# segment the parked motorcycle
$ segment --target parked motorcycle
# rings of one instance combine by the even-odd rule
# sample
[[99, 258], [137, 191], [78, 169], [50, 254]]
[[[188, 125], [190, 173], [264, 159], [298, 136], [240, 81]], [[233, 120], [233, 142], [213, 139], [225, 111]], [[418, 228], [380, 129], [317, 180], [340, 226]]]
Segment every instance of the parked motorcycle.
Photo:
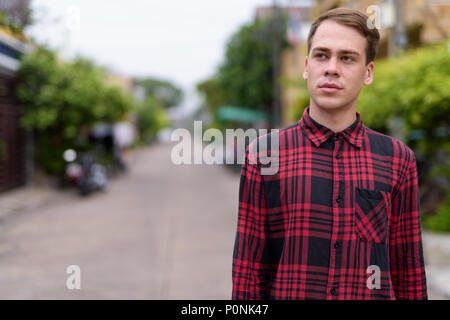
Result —
[[81, 195], [85, 196], [95, 191], [100, 190], [105, 191], [108, 186], [108, 180], [105, 167], [98, 163], [97, 163], [93, 153], [83, 153], [78, 156], [75, 150], [69, 149], [64, 152], [63, 156], [64, 160], [68, 163], [66, 167], [66, 178], [77, 186]]

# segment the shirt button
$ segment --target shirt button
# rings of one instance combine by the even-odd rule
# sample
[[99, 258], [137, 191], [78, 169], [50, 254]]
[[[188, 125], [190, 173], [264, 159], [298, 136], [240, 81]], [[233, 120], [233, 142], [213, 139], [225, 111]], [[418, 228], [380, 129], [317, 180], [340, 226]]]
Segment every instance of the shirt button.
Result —
[[339, 155], [338, 153], [336, 156], [336, 159], [340, 159], [341, 157], [340, 153]]
[[334, 248], [337, 248], [335, 249], [339, 248], [341, 245], [341, 243], [337, 241], [336, 243], [335, 241]]
[[330, 291], [331, 296], [332, 295], [335, 295], [336, 293], [336, 291], [333, 287]]
[[341, 197], [337, 197], [336, 200], [337, 203], [340, 203], [341, 201]]

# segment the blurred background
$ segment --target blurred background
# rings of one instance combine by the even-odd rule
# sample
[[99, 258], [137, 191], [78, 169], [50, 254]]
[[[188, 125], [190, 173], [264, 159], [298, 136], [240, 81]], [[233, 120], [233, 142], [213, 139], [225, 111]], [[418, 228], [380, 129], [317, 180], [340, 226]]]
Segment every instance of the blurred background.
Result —
[[[228, 0], [159, 1], [15, 0], [0, 0], [0, 299], [229, 299], [231, 295], [231, 264], [238, 209], [239, 165], [175, 165], [171, 160], [171, 134], [177, 127], [192, 130], [194, 120], [202, 120], [203, 130], [210, 128], [282, 128], [298, 121], [310, 100], [302, 76], [306, 52], [306, 40], [311, 22], [323, 12], [336, 7], [356, 8], [374, 18], [381, 28], [381, 41], [372, 85], [363, 89], [357, 104], [365, 125], [400, 139], [414, 150], [418, 162], [424, 249], [430, 299], [450, 299], [450, 169], [449, 165], [450, 53], [450, 0], [326, 0], [322, 1]], [[67, 289], [72, 265], [79, 266], [81, 290]]]

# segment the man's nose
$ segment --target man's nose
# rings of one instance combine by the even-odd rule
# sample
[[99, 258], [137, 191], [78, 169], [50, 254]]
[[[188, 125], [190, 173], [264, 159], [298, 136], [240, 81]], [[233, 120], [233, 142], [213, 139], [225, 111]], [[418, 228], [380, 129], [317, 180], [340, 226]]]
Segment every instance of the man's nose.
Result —
[[325, 69], [325, 76], [339, 77], [340, 73], [338, 66], [338, 62], [336, 58], [332, 57], [332, 58], [328, 60], [328, 63]]

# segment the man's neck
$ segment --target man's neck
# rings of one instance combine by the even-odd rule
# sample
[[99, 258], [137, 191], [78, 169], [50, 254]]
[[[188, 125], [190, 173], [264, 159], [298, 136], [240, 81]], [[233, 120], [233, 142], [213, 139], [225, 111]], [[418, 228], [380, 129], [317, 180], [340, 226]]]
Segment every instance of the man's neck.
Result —
[[311, 103], [309, 110], [309, 116], [315, 121], [323, 126], [327, 127], [334, 132], [339, 132], [345, 129], [351, 125], [356, 119], [356, 108], [354, 107], [338, 110], [329, 111], [318, 107]]

